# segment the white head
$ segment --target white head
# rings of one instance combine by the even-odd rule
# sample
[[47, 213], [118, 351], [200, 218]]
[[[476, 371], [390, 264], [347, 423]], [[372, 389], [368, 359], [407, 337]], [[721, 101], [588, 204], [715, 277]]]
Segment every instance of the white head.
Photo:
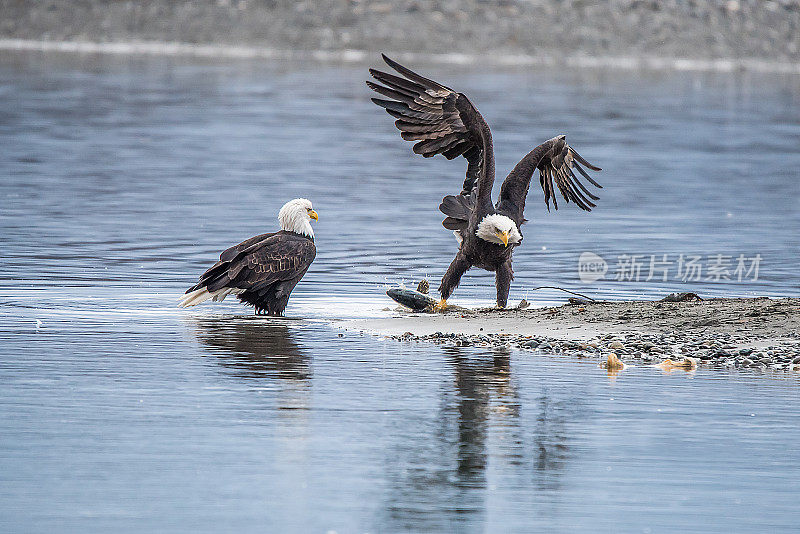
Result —
[[303, 198], [299, 198], [290, 201], [283, 205], [279, 212], [278, 217], [281, 230], [289, 231], [307, 236], [313, 238], [314, 234], [310, 223], [311, 219], [318, 220], [318, 216], [312, 207], [312, 203], [308, 200]]
[[477, 237], [489, 242], [506, 246], [510, 244], [517, 244], [521, 242], [522, 237], [516, 225], [513, 220], [506, 216], [498, 214], [492, 214], [483, 218], [478, 225], [476, 233]]

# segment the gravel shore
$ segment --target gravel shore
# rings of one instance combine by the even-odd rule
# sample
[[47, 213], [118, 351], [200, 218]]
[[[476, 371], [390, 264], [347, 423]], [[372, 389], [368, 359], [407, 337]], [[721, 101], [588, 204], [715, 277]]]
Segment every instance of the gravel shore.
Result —
[[792, 64], [800, 61], [800, 0], [660, 0], [605, 0], [591, 3], [583, 0], [337, 0], [294, 1], [276, 0], [141, 0], [135, 1], [71, 0], [0, 0], [0, 39], [60, 42], [156, 42], [234, 45], [292, 51], [313, 50], [329, 51], [342, 50], [379, 51], [447, 55], [469, 55], [489, 58], [522, 56], [546, 58], [557, 66], [566, 57], [634, 57], [702, 59], [754, 59]]
[[691, 365], [786, 371], [800, 371], [800, 299], [739, 298], [735, 299], [712, 299], [696, 302], [607, 302], [564, 306], [551, 308], [495, 310], [462, 310], [440, 314], [398, 313], [394, 318], [352, 321], [343, 324], [346, 329], [368, 332], [403, 341], [428, 342], [454, 346], [501, 347], [596, 359], [599, 363], [606, 362], [611, 352], [625, 363], [658, 364], [668, 359], [675, 363], [690, 357]]

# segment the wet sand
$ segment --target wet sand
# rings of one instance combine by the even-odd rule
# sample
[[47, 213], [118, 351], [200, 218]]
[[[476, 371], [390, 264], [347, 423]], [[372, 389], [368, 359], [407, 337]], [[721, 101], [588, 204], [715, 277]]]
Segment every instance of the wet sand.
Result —
[[362, 331], [403, 340], [428, 341], [458, 345], [506, 346], [525, 349], [606, 358], [609, 352], [615, 352], [622, 360], [651, 362], [677, 356], [688, 356], [704, 362], [737, 367], [758, 367], [786, 370], [800, 368], [800, 298], [771, 299], [763, 298], [710, 299], [697, 302], [605, 302], [532, 309], [484, 310], [459, 310], [436, 314], [399, 312], [392, 318], [350, 321], [342, 324], [346, 329]]

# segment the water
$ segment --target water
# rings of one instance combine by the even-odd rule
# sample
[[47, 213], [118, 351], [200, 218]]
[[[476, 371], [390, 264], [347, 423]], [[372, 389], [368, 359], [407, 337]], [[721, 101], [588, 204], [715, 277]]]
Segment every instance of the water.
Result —
[[[337, 330], [332, 319], [386, 315], [382, 284], [439, 277], [455, 251], [455, 239], [439, 226], [438, 200], [459, 188], [465, 164], [414, 157], [386, 115], [368, 101], [364, 65], [20, 54], [0, 57], [0, 340], [0, 530], [11, 532], [274, 531], [394, 532], [405, 531], [687, 532], [794, 531], [800, 523], [798, 377], [715, 371], [668, 374], [636, 367], [611, 380], [595, 364], [550, 356], [398, 343]], [[602, 200], [590, 215], [569, 208], [546, 214], [538, 189], [529, 197], [524, 246], [517, 251], [511, 301], [525, 297], [546, 305], [564, 297], [530, 289], [553, 284], [607, 298], [653, 298], [675, 290], [709, 295], [798, 295], [800, 87], [797, 77], [737, 74], [506, 70], [438, 66], [439, 79], [468, 93], [493, 127], [499, 169], [509, 169], [532, 145], [563, 132], [585, 157], [601, 166]], [[317, 259], [291, 299], [286, 320], [255, 318], [237, 302], [178, 311], [175, 298], [230, 244], [273, 228], [279, 205], [296, 195], [311, 198], [319, 214]], [[635, 281], [613, 281], [618, 255], [649, 255], [762, 256], [758, 279], [681, 281], [677, 276]], [[470, 272], [453, 301], [471, 306], [493, 300], [492, 275]], [[594, 251], [610, 263], [607, 278], [590, 284], [579, 281], [576, 262], [581, 252]]]

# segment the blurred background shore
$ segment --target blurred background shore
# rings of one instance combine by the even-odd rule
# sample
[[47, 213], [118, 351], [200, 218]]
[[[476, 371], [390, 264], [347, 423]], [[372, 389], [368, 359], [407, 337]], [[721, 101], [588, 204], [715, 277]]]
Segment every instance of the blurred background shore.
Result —
[[[648, 58], [651, 63], [679, 60], [721, 61], [733, 68], [759, 64], [784, 65], [788, 71], [800, 64], [800, 0], [605, 0], [594, 2], [579, 0], [314, 0], [298, 1], [272, 0], [141, 0], [137, 1], [71, 0], [28, 1], [0, 0], [0, 39], [4, 48], [53, 48], [56, 43], [175, 43], [239, 47], [241, 55], [257, 55], [259, 50], [279, 55], [318, 53], [337, 55], [350, 51], [369, 53], [381, 51], [444, 55], [453, 60], [475, 58], [502, 58], [506, 61], [540, 60], [556, 64], [576, 58]], [[154, 47], [138, 47], [142, 51], [159, 51]]]

